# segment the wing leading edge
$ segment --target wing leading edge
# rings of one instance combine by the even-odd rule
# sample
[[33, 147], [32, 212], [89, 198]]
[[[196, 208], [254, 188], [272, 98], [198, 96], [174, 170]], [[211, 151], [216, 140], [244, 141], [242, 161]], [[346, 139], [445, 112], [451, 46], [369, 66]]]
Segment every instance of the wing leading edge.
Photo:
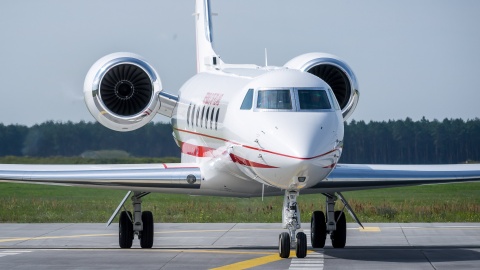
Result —
[[338, 164], [328, 178], [309, 189], [305, 193], [354, 191], [359, 190], [394, 187], [417, 185], [467, 182], [480, 181], [480, 164], [436, 165], [371, 165], [349, 164]]
[[26, 165], [0, 164], [0, 182], [8, 182], [76, 186], [91, 187], [128, 190], [133, 191], [145, 191], [159, 189], [199, 189], [201, 184], [202, 175], [197, 164], [146, 164], [124, 165]]

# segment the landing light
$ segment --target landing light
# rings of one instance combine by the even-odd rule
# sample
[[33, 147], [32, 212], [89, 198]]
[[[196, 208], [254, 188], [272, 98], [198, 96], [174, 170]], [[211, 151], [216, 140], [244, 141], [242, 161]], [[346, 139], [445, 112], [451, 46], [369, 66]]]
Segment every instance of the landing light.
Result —
[[305, 182], [306, 178], [307, 177], [298, 177], [298, 181], [302, 183]]
[[187, 176], [187, 182], [190, 184], [194, 184], [196, 181], [196, 177], [193, 175], [191, 174]]

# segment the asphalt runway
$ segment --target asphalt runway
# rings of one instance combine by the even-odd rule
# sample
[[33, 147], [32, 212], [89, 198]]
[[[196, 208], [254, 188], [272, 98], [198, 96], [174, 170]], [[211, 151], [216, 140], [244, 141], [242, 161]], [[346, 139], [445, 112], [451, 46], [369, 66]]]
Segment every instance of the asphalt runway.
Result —
[[[480, 269], [480, 223], [417, 223], [365, 224], [365, 229], [359, 229], [357, 224], [348, 224], [347, 237], [347, 247], [343, 249], [333, 249], [328, 238], [325, 249], [312, 249], [309, 245], [309, 252], [306, 259], [296, 259], [293, 249], [289, 259], [279, 259], [277, 248], [278, 235], [283, 231], [280, 224], [221, 223], [183, 224], [168, 223], [170, 224], [155, 224], [155, 240], [153, 249], [141, 249], [137, 239], [131, 249], [118, 249], [117, 224], [113, 224], [107, 228], [102, 224], [0, 224], [0, 269], [174, 269], [376, 269]], [[309, 236], [309, 224], [305, 224], [305, 233]]]

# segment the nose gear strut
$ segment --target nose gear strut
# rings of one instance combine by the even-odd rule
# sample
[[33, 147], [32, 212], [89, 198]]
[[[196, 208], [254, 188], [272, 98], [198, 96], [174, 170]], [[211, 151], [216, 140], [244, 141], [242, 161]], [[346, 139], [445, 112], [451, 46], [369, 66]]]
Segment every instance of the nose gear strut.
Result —
[[288, 230], [290, 232], [284, 232], [280, 234], [279, 239], [279, 253], [280, 257], [284, 258], [288, 258], [290, 255], [290, 248], [292, 245], [296, 247], [296, 256], [299, 258], [305, 258], [307, 251], [307, 241], [306, 236], [304, 232], [295, 232], [301, 228], [300, 214], [297, 203], [296, 199], [299, 194], [297, 190], [286, 190], [285, 192], [282, 215], [283, 224], [283, 228]]

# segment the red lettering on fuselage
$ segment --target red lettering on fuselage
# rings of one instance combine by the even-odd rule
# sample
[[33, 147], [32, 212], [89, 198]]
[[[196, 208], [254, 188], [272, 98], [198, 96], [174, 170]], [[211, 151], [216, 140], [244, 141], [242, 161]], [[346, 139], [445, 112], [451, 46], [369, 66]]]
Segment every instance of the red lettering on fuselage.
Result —
[[207, 93], [203, 100], [203, 103], [206, 105], [218, 106], [219, 105], [221, 100], [223, 96], [223, 94], [219, 93], [215, 93], [207, 92]]

